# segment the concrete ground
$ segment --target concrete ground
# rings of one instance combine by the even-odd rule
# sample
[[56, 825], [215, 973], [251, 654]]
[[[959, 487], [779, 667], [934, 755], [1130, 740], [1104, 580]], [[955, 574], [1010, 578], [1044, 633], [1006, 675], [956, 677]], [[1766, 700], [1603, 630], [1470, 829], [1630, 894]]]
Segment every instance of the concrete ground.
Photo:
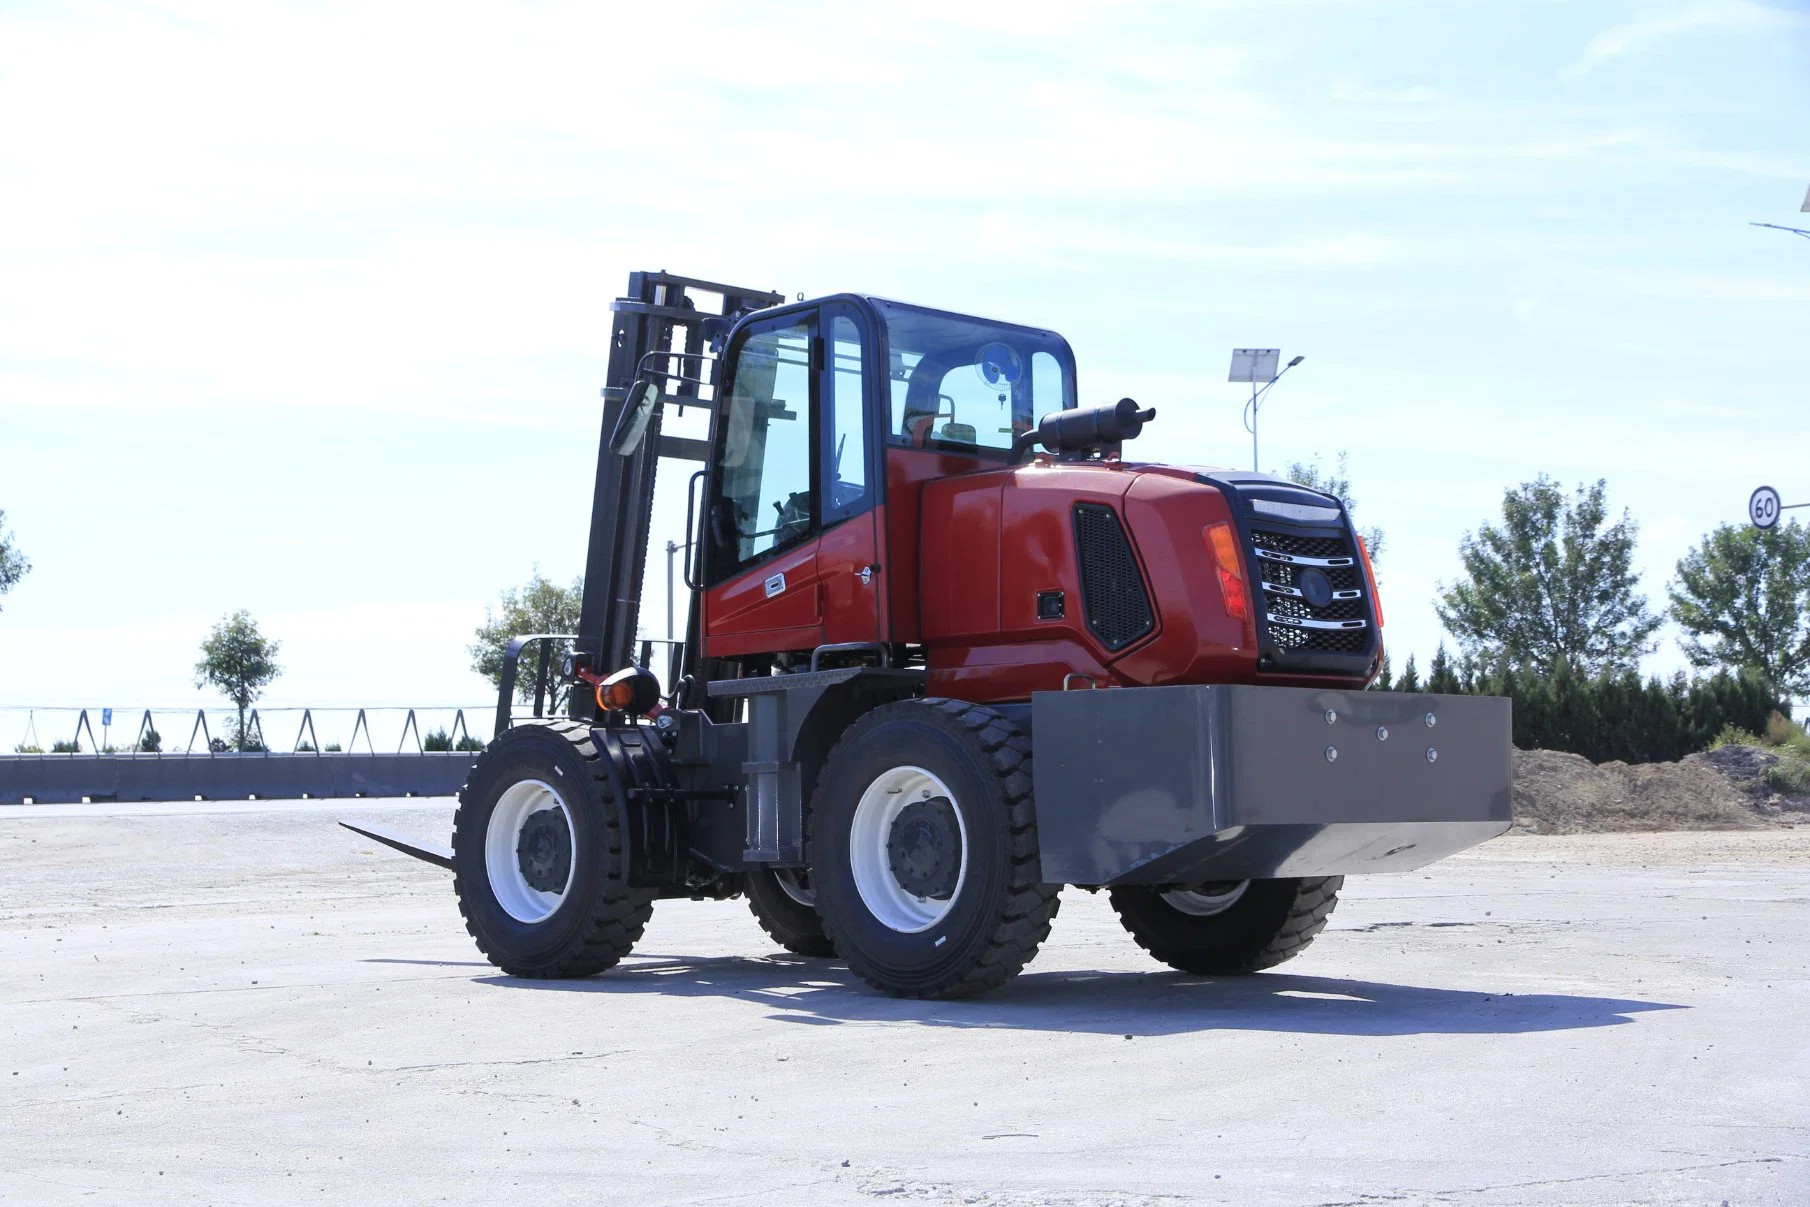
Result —
[[620, 969], [585, 982], [531, 983], [495, 975], [463, 933], [446, 875], [334, 827], [340, 815], [445, 839], [449, 802], [356, 802], [239, 806], [55, 806], [0, 809], [0, 1201], [7, 1203], [402, 1203], [509, 1199], [528, 1203], [1425, 1204], [1810, 1204], [1810, 831], [1504, 839], [1416, 874], [1352, 879], [1326, 934], [1286, 969], [1233, 982], [1191, 978], [1154, 965], [1123, 935], [1103, 898], [1071, 890], [1043, 954], [1011, 987], [976, 1003], [907, 1003], [872, 996], [837, 965], [775, 952], [739, 902], [660, 904], [640, 951]]

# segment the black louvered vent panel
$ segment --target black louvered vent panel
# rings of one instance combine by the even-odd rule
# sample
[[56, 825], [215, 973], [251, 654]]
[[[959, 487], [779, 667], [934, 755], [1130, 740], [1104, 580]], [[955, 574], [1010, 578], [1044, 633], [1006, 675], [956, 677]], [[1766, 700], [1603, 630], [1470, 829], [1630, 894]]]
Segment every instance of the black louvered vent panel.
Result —
[[1110, 651], [1120, 649], [1148, 634], [1154, 628], [1155, 620], [1150, 600], [1134, 555], [1115, 510], [1105, 506], [1082, 504], [1075, 507], [1074, 514], [1084, 608], [1087, 625]]

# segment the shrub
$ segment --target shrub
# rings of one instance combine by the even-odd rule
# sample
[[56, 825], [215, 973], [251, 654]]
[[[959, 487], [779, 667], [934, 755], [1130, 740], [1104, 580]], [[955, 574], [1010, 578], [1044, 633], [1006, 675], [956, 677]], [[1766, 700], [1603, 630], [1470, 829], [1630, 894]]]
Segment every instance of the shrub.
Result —
[[1731, 724], [1726, 726], [1712, 741], [1708, 749], [1714, 750], [1729, 746], [1760, 746], [1764, 742], [1758, 735]]
[[139, 752], [152, 753], [160, 753], [162, 740], [160, 734], [154, 729], [148, 729], [139, 740], [136, 748]]
[[342, 748], [339, 743], [335, 742], [326, 744], [322, 749], [322, 753], [333, 753], [342, 752]]
[[451, 738], [445, 729], [441, 728], [426, 734], [422, 739], [422, 747], [425, 752], [444, 752], [453, 750]]
[[1784, 748], [1810, 759], [1810, 736], [1802, 725], [1775, 711], [1769, 716], [1765, 729], [1765, 744]]
[[79, 753], [79, 742], [57, 740], [52, 742], [51, 753]]
[[460, 737], [453, 747], [454, 750], [462, 752], [481, 752], [485, 747], [485, 743], [471, 735], [467, 734]]
[[14, 746], [14, 752], [20, 754], [40, 754], [44, 753], [42, 747], [36, 744], [30, 743], [21, 743]]
[[[1810, 758], [1810, 737], [1797, 738], [1804, 730], [1784, 717], [1784, 703], [1763, 679], [1724, 672], [1691, 680], [1679, 673], [1669, 680], [1643, 679], [1633, 672], [1579, 673], [1562, 661], [1547, 675], [1523, 669], [1482, 670], [1468, 659], [1455, 670], [1447, 662], [1440, 670], [1441, 688], [1453, 693], [1507, 696], [1513, 700], [1513, 742], [1522, 749], [1548, 749], [1578, 754], [1598, 763], [1616, 760], [1632, 763], [1674, 761], [1696, 751], [1737, 742], [1761, 744], [1771, 725], [1784, 742], [1804, 741], [1803, 753]], [[1417, 690], [1406, 673], [1396, 682], [1396, 690]]]
[[1810, 764], [1789, 758], [1781, 758], [1778, 762], [1767, 768], [1765, 774], [1766, 783], [1776, 791], [1793, 795], [1810, 794]]
[[303, 740], [297, 746], [295, 752], [302, 753], [317, 753], [315, 745], [309, 741]]

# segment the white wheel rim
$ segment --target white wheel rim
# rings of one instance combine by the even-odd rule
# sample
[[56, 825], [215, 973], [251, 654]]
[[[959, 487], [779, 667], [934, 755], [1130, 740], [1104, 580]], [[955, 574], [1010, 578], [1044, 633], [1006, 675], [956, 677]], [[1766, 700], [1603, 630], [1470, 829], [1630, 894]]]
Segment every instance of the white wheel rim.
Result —
[[816, 896], [814, 890], [810, 885], [808, 873], [800, 869], [775, 869], [774, 878], [778, 886], [788, 898], [800, 905], [812, 909], [816, 909]]
[[1232, 907], [1243, 897], [1251, 882], [1245, 879], [1222, 891], [1200, 891], [1196, 889], [1180, 889], [1162, 893], [1162, 899], [1178, 911], [1191, 916], [1204, 917], [1216, 915]]
[[[869, 785], [858, 802], [851, 825], [849, 846], [851, 869], [858, 893], [870, 913], [883, 925], [899, 933], [920, 933], [943, 921], [960, 895], [965, 882], [969, 845], [962, 809], [958, 800], [939, 777], [917, 766], [900, 766], [884, 772]], [[918, 897], [904, 888], [894, 875], [888, 854], [893, 823], [909, 804], [937, 797], [947, 798], [956, 817], [961, 854], [955, 885], [947, 899]]]
[[[539, 923], [552, 915], [565, 900], [578, 858], [576, 833], [570, 809], [552, 786], [539, 780], [524, 780], [511, 785], [500, 797], [490, 817], [485, 842], [486, 871], [493, 894], [506, 913], [520, 923]], [[557, 808], [563, 816], [573, 846], [565, 884], [556, 892], [539, 890], [529, 883], [522, 869], [517, 849], [529, 818], [547, 808]]]

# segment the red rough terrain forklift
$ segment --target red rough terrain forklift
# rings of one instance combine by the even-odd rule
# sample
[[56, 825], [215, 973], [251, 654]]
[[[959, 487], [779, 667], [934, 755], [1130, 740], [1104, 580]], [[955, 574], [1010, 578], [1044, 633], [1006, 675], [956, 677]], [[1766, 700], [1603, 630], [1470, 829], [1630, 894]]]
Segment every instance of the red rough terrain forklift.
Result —
[[[607, 970], [632, 950], [659, 898], [745, 898], [772, 939], [801, 956], [838, 957], [875, 989], [908, 997], [968, 996], [1003, 985], [1037, 953], [1066, 885], [1105, 890], [1127, 931], [1158, 960], [1194, 974], [1245, 974], [1294, 957], [1324, 926], [1346, 873], [1411, 870], [1501, 833], [1511, 824], [1509, 701], [1365, 691], [1382, 666], [1381, 609], [1366, 551], [1339, 499], [1265, 475], [1128, 461], [1122, 450], [1155, 416], [1131, 401], [1081, 408], [1073, 351], [1055, 332], [849, 294], [787, 304], [780, 295], [643, 271], [616, 302], [580, 633], [518, 637], [508, 651], [495, 734], [460, 793], [450, 853], [371, 835], [450, 868], [469, 933], [496, 966], [520, 977], [582, 977]], [[688, 625], [661, 683], [636, 637], [658, 466], [669, 458], [703, 463], [688, 481]], [[663, 418], [690, 408], [709, 417], [708, 439], [663, 433]], [[515, 718], [517, 672], [535, 675], [533, 716]]]

